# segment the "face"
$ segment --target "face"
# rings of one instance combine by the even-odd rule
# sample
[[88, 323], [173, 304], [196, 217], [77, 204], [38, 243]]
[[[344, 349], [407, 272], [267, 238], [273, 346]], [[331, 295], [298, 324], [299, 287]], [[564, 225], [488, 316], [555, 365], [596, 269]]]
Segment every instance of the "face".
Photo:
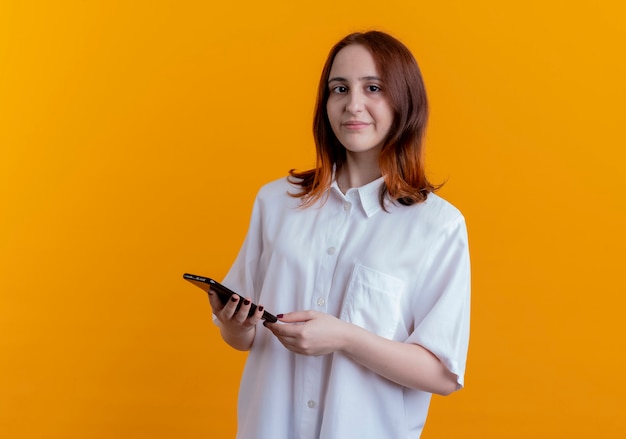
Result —
[[346, 149], [349, 156], [353, 154], [372, 154], [377, 158], [393, 122], [393, 112], [386, 96], [384, 87], [372, 56], [368, 50], [362, 45], [350, 45], [338, 51], [331, 68], [328, 82], [330, 93], [326, 106], [330, 124], [335, 135], [340, 142]]

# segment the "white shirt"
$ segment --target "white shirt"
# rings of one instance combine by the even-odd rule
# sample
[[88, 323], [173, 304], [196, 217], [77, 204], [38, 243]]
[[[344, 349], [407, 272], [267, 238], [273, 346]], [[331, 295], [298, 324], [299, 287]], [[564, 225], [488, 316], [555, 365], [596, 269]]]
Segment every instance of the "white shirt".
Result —
[[[286, 195], [298, 190], [284, 178], [261, 187], [255, 202], [248, 234], [235, 262], [224, 281], [225, 285], [258, 303], [274, 314], [303, 310], [316, 310], [328, 313], [389, 339], [418, 344], [430, 350], [458, 377], [458, 388], [462, 387], [469, 336], [470, 278], [468, 245], [464, 218], [456, 208], [435, 194], [430, 194], [425, 202], [411, 206], [388, 203], [386, 213], [379, 204], [381, 178], [363, 187], [350, 190], [344, 195], [333, 182], [327, 201], [307, 208], [299, 207], [300, 199]], [[238, 439], [372, 439], [420, 438], [432, 394], [395, 384], [339, 353], [315, 357], [294, 354], [281, 345], [271, 332], [259, 324], [253, 345], [249, 353], [241, 382], [238, 406]]]

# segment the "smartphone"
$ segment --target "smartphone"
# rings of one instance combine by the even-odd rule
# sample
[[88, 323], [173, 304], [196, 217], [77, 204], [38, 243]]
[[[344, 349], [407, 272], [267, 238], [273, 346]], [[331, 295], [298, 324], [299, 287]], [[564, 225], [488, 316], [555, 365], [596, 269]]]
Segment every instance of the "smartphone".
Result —
[[[243, 296], [240, 295], [229, 289], [218, 282], [210, 278], [187, 273], [182, 276], [186, 280], [197, 286], [207, 293], [209, 292], [209, 289], [213, 290], [218, 296], [222, 304], [227, 304], [233, 294], [237, 294], [240, 298], [236, 310], [239, 310], [243, 302]], [[277, 322], [278, 318], [265, 310], [261, 318], [271, 323]], [[257, 304], [252, 303], [249, 310], [248, 317], [252, 316], [256, 312]]]

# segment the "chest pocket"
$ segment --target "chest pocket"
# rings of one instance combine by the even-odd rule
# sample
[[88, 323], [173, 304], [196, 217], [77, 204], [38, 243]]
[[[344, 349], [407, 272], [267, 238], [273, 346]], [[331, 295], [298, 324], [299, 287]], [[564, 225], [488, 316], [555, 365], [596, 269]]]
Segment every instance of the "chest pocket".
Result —
[[401, 318], [401, 306], [405, 285], [402, 280], [362, 265], [357, 264], [351, 276], [342, 310], [340, 315], [341, 319], [357, 325], [388, 339], [393, 339]]

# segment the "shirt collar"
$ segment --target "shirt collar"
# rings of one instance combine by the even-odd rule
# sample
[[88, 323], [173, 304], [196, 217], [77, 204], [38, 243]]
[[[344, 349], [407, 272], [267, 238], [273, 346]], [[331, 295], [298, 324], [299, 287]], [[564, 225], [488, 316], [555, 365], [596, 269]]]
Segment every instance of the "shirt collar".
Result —
[[382, 210], [379, 199], [380, 191], [384, 183], [384, 177], [379, 177], [379, 178], [365, 185], [358, 188], [350, 188], [345, 195], [342, 194], [337, 184], [336, 180], [333, 180], [331, 187], [339, 193], [344, 198], [355, 201], [358, 199], [367, 217], [371, 217], [381, 210]]

